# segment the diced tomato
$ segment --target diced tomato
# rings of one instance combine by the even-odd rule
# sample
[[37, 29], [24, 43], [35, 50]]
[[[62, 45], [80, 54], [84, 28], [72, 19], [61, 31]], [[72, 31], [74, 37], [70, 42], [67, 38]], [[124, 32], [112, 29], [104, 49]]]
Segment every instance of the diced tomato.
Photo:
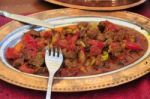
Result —
[[28, 54], [30, 54], [32, 58], [35, 58], [37, 54], [38, 50], [37, 52], [37, 49], [33, 50], [30, 50]]
[[117, 42], [111, 42], [110, 45], [111, 48], [114, 49], [120, 47], [119, 43]]
[[67, 35], [66, 40], [70, 42], [71, 43], [75, 43], [77, 40], [79, 36], [79, 32], [76, 32], [78, 33], [74, 33], [76, 34], [72, 36], [71, 35]]
[[98, 41], [96, 40], [89, 40], [88, 43], [92, 45], [97, 45]]
[[75, 48], [75, 44], [70, 42], [66, 40], [60, 40], [59, 39], [58, 44], [61, 48], [65, 48], [69, 50], [73, 50]]
[[106, 26], [106, 30], [110, 31], [114, 31], [119, 30], [119, 27], [116, 25], [108, 21], [103, 21], [99, 23], [104, 24], [102, 25]]
[[77, 32], [74, 36], [69, 39], [68, 41], [69, 45], [68, 43], [69, 47], [70, 50], [74, 50], [75, 48], [75, 43], [77, 40], [79, 36], [79, 32]]
[[90, 51], [90, 55], [96, 55], [100, 54], [105, 45], [104, 44], [103, 42], [96, 40], [89, 40], [88, 42], [91, 46]]
[[116, 58], [119, 60], [121, 60], [125, 59], [125, 55], [123, 54], [121, 55], [120, 55]]
[[90, 55], [93, 55], [91, 56], [96, 55], [97, 55], [101, 54], [102, 50], [103, 49], [101, 49], [97, 46], [91, 46], [90, 49]]
[[41, 42], [39, 42], [37, 43], [39, 48], [44, 48], [45, 47], [45, 43]]
[[47, 31], [45, 32], [41, 35], [45, 38], [48, 38], [52, 36], [50, 35], [52, 35], [50, 31]]
[[60, 40], [59, 39], [58, 44], [61, 48], [65, 48], [69, 45], [68, 44], [67, 40]]
[[19, 53], [14, 49], [16, 48], [7, 48], [6, 53], [6, 58], [9, 59], [14, 59], [19, 57]]
[[37, 41], [35, 40], [32, 41], [25, 44], [25, 46], [29, 49], [37, 49], [38, 47]]
[[33, 74], [36, 70], [31, 68], [29, 68], [27, 64], [25, 64], [21, 66], [20, 65], [19, 70], [24, 72]]
[[75, 43], [77, 40], [79, 36], [79, 32], [78, 32], [70, 39], [72, 43]]
[[23, 41], [26, 43], [28, 43], [34, 40], [34, 38], [29, 34], [25, 34], [23, 37]]
[[24, 43], [28, 46], [34, 48], [32, 47], [37, 47], [37, 42], [39, 42], [35, 39], [29, 34], [25, 34], [23, 38]]
[[46, 44], [46, 43], [45, 39], [39, 39], [37, 43], [38, 48], [44, 48]]
[[36, 55], [39, 47], [38, 46], [38, 41], [35, 39], [29, 34], [25, 34], [23, 38], [24, 46], [25, 49], [27, 53], [28, 54], [32, 57], [34, 58]]
[[71, 35], [67, 35], [65, 39], [66, 40], [68, 41], [71, 40], [72, 36]]
[[26, 54], [30, 55], [32, 58], [35, 58], [38, 51], [38, 49], [34, 48], [29, 49], [29, 48], [24, 49], [26, 50], [26, 52], [25, 50]]
[[97, 46], [99, 48], [103, 48], [104, 47], [104, 43], [100, 41], [94, 40], [90, 40], [87, 42], [93, 46]]
[[58, 45], [62, 48], [65, 48], [69, 50], [74, 50], [75, 48], [75, 43], [77, 40], [79, 36], [79, 33], [77, 33], [73, 36], [68, 35], [66, 38], [67, 39], [61, 40], [58, 41]]
[[142, 48], [139, 44], [135, 43], [128, 42], [127, 41], [126, 46], [127, 49], [136, 50], [134, 51], [138, 50], [142, 50]]
[[69, 50], [74, 50], [75, 48], [75, 44], [73, 43], [72, 42], [69, 46]]

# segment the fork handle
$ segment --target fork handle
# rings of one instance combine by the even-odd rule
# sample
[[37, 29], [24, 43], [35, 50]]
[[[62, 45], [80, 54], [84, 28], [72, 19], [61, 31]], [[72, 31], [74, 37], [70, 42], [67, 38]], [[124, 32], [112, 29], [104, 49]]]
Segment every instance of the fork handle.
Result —
[[48, 82], [47, 92], [46, 95], [46, 99], [51, 99], [51, 94], [52, 90], [51, 92], [52, 88], [53, 79], [55, 72], [51, 72], [49, 75]]

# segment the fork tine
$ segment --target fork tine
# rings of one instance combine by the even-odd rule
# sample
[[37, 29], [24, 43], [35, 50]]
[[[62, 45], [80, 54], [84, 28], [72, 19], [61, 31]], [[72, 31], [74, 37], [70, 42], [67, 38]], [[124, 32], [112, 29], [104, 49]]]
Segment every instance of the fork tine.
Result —
[[53, 46], [51, 46], [50, 51], [50, 55], [53, 56], [54, 56], [54, 50]]
[[59, 48], [59, 57], [63, 57], [61, 48]]
[[49, 55], [49, 49], [47, 45], [46, 50], [46, 55]]
[[55, 47], [55, 56], [59, 57], [59, 51], [57, 47]]

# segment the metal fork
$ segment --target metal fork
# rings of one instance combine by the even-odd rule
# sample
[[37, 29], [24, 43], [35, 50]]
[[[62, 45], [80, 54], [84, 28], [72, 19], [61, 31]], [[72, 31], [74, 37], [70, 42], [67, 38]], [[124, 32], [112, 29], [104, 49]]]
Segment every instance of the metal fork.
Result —
[[54, 75], [56, 72], [60, 67], [63, 61], [63, 57], [61, 49], [53, 48], [53, 46], [50, 50], [47, 46], [46, 48], [45, 58], [45, 62], [49, 72], [48, 84], [46, 96], [46, 99], [51, 99], [51, 92], [53, 79]]

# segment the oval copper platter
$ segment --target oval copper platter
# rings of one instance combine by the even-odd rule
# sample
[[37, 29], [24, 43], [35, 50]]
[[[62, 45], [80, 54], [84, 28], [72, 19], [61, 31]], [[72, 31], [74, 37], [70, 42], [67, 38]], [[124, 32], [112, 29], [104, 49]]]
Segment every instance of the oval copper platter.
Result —
[[[97, 75], [93, 75], [88, 77], [84, 76], [80, 77], [64, 77], [54, 78], [54, 83], [52, 89], [53, 91], [58, 92], [73, 92], [84, 91], [100, 89], [117, 86], [131, 81], [136, 79], [150, 72], [150, 57], [148, 52], [147, 56], [143, 56], [142, 60], [135, 64], [131, 66], [128, 66], [128, 68], [123, 68], [110, 73], [109, 72], [105, 74]], [[65, 21], [64, 17], [67, 20], [71, 20], [71, 18], [77, 17], [81, 17], [87, 19], [84, 17], [92, 17], [94, 21], [94, 18], [116, 18], [122, 20], [126, 22], [130, 22], [137, 25], [138, 26], [142, 26], [143, 30], [149, 31], [150, 29], [150, 19], [149, 19], [145, 17], [134, 13], [128, 12], [95, 12], [85, 11], [74, 9], [59, 9], [55, 10], [51, 10], [38, 13], [30, 15], [32, 17], [38, 18], [44, 20], [49, 19], [49, 22], [54, 22], [57, 20], [61, 20], [57, 22], [63, 22]], [[47, 88], [47, 78], [45, 77], [38, 76], [25, 73], [16, 70], [11, 68], [4, 63], [1, 58], [0, 63], [0, 79], [12, 84], [26, 88], [45, 91]], [[11, 33], [12, 35], [13, 31], [18, 31], [19, 28], [26, 26], [26, 25], [20, 23], [15, 21], [13, 21], [1, 27], [0, 30], [1, 35], [0, 38], [1, 43], [3, 43], [4, 39], [6, 39], [6, 35], [8, 38]], [[147, 35], [147, 39], [149, 43], [149, 46], [150, 46], [150, 37], [148, 33]], [[3, 48], [3, 44], [1, 45], [1, 49]], [[150, 47], [149, 48], [148, 46], [148, 51], [150, 48]], [[0, 54], [2, 56], [3, 53]]]
[[140, 5], [141, 4], [145, 2], [147, 0], [45, 0], [45, 1], [55, 4], [67, 7], [80, 9], [89, 10], [94, 10], [109, 11], [118, 10], [125, 9]]

